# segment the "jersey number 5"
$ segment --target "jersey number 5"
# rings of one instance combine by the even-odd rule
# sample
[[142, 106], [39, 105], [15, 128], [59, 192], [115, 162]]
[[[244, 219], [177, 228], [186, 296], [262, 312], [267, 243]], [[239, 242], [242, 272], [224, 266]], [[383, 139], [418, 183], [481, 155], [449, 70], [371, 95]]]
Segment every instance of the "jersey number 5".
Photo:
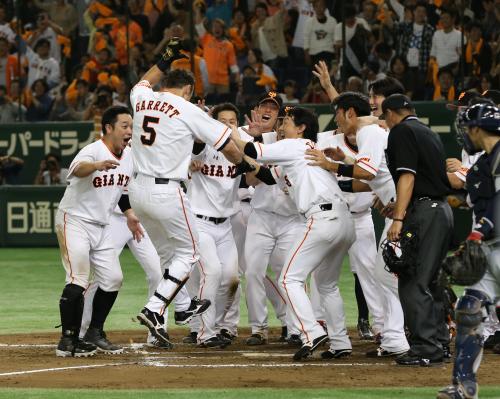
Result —
[[141, 142], [145, 145], [151, 146], [154, 142], [156, 138], [156, 132], [154, 128], [149, 125], [152, 124], [158, 124], [159, 122], [159, 117], [144, 116], [142, 127], [142, 128], [144, 132], [141, 136]]

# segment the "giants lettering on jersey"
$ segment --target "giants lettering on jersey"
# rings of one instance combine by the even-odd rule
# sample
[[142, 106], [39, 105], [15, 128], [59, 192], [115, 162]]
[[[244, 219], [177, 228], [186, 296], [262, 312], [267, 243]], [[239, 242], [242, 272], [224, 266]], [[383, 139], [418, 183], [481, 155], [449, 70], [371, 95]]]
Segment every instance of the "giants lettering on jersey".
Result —
[[[115, 174], [105, 175], [107, 174], [100, 176], [96, 176], [93, 180], [93, 187], [98, 188], [109, 186], [113, 186], [114, 185], [127, 187], [129, 180], [129, 176], [122, 174]], [[115, 176], [117, 176], [116, 178], [115, 180]]]
[[171, 118], [175, 116], [180, 115], [180, 112], [172, 105], [164, 101], [148, 101], [142, 100], [144, 101], [137, 102], [135, 111], [137, 112], [149, 110], [162, 112], [166, 115]]
[[201, 173], [207, 176], [220, 177], [234, 177], [235, 172], [236, 170], [236, 166], [232, 165], [227, 166], [227, 170], [225, 173], [223, 166], [221, 165], [210, 165], [204, 164], [201, 170]]

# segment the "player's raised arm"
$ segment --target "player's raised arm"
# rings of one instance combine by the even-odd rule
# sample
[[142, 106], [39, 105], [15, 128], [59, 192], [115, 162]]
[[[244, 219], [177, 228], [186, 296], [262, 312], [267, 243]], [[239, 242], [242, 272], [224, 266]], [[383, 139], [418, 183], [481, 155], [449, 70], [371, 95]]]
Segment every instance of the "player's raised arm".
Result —
[[141, 81], [145, 80], [149, 82], [151, 86], [153, 86], [159, 83], [165, 71], [169, 70], [173, 61], [184, 58], [188, 58], [185, 54], [180, 53], [181, 47], [181, 39], [176, 37], [170, 39], [165, 50], [157, 64], [152, 67], [142, 76]]

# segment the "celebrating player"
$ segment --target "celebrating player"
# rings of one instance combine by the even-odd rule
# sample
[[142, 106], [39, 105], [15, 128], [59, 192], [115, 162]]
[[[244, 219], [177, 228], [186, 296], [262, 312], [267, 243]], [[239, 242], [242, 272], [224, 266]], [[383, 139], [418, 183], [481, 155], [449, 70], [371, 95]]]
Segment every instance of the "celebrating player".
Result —
[[[148, 71], [134, 87], [131, 93], [131, 101], [134, 111], [134, 126], [132, 140], [132, 150], [134, 157], [134, 179], [130, 186], [129, 191], [132, 206], [140, 217], [160, 257], [165, 276], [144, 308], [138, 315], [139, 321], [146, 326], [159, 341], [169, 342], [163, 327], [165, 310], [188, 279], [193, 265], [199, 261], [198, 246], [198, 235], [190, 205], [179, 183], [188, 179], [188, 172], [194, 140], [205, 142], [223, 154], [243, 171], [251, 170], [251, 166], [242, 159], [242, 155], [230, 138], [230, 129], [225, 125], [213, 119], [195, 105], [188, 102], [193, 94], [194, 80], [192, 74], [184, 70], [169, 71], [164, 75], [173, 60], [185, 57], [180, 51], [180, 43], [178, 39], [172, 39], [160, 61]], [[158, 93], [151, 89], [161, 81], [161, 88]]]
[[[127, 145], [132, 133], [132, 120], [129, 109], [122, 107], [110, 107], [104, 113], [102, 119], [102, 139], [86, 146], [77, 155], [71, 164], [68, 176], [69, 184], [60, 203], [56, 218], [56, 228], [61, 254], [62, 263], [66, 271], [66, 284], [60, 299], [60, 308], [62, 335], [56, 350], [56, 355], [63, 357], [86, 357], [95, 354], [97, 348], [102, 351], [110, 353], [120, 353], [124, 349], [110, 343], [103, 330], [103, 326], [117, 296], [123, 277], [111, 236], [112, 232], [108, 224], [112, 213], [117, 204], [127, 217], [127, 223], [135, 238], [139, 241], [143, 234], [139, 221], [130, 207], [127, 195], [123, 195], [132, 174], [132, 162], [130, 149]], [[98, 286], [93, 302], [92, 314], [89, 330], [82, 341], [79, 337], [84, 301], [83, 293], [89, 283], [89, 271], [93, 268]]]

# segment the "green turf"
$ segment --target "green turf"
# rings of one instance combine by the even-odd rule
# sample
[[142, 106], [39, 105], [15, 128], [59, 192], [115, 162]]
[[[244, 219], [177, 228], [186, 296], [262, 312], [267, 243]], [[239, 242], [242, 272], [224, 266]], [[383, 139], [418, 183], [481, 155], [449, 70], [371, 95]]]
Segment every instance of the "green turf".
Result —
[[[12, 333], [25, 333], [51, 331], [59, 324], [58, 301], [64, 285], [64, 271], [61, 263], [58, 249], [52, 248], [9, 248], [0, 250], [0, 280], [2, 284], [2, 292], [0, 296], [0, 307], [2, 314], [0, 321], [0, 330], [3, 334]], [[147, 291], [147, 286], [144, 273], [129, 251], [125, 250], [121, 256], [121, 260], [124, 276], [124, 283], [114, 307], [108, 319], [106, 326], [107, 330], [122, 329], [134, 329], [143, 328], [130, 320], [139, 311], [146, 301]], [[357, 316], [352, 273], [348, 270], [346, 261], [340, 283], [340, 288], [345, 301], [347, 320], [348, 325], [355, 325]], [[248, 325], [244, 294], [241, 300], [241, 326]], [[279, 322], [275, 318], [273, 312], [270, 312], [270, 325], [278, 326]]]
[[[304, 398], [311, 399], [336, 398], [341, 399], [377, 399], [388, 398], [421, 399], [434, 398], [438, 388], [373, 388], [369, 390], [356, 388], [346, 389], [275, 389], [203, 389], [203, 399], [235, 398], [240, 399], [252, 399], [258, 397], [269, 399], [300, 399]], [[0, 389], [0, 398], [19, 399], [29, 398], [34, 399], [97, 399], [103, 397], [110, 399], [141, 399], [160, 398], [192, 399], [200, 397], [200, 391], [188, 389], [152, 390], [117, 390], [113, 391], [101, 390], [66, 390], [26, 389]], [[480, 389], [481, 399], [500, 399], [500, 387], [485, 387]]]

